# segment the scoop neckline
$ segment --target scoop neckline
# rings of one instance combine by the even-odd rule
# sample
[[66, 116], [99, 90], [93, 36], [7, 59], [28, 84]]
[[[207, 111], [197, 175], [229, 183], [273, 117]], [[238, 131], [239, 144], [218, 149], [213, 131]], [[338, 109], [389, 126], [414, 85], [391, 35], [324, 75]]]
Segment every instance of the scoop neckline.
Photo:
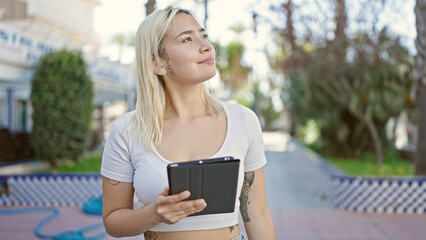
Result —
[[[218, 155], [222, 150], [224, 146], [227, 141], [229, 133], [229, 114], [227, 109], [223, 103], [221, 101], [220, 103], [223, 108], [225, 113], [226, 123], [226, 132], [225, 137], [219, 149], [211, 156], [206, 159], [208, 159], [217, 157]], [[151, 143], [151, 146], [155, 155], [161, 160], [168, 164], [175, 163], [177, 162], [173, 162], [167, 159], [160, 154], [153, 143]], [[196, 160], [195, 158], [194, 160]]]

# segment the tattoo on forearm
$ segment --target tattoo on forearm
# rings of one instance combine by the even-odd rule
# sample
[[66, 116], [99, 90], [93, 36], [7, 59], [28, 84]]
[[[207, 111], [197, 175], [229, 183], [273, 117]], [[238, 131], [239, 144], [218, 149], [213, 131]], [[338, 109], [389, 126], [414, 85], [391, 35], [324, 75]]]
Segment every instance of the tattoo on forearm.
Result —
[[106, 178], [108, 183], [111, 185], [117, 185], [121, 182], [120, 181], [116, 181], [108, 178]]
[[154, 232], [148, 231], [144, 233], [144, 236], [146, 240], [154, 240], [158, 239], [158, 237], [156, 233]]
[[254, 172], [246, 172], [244, 176], [244, 180], [243, 185], [241, 190], [241, 194], [239, 198], [240, 200], [240, 209], [241, 215], [244, 221], [246, 222], [250, 222], [250, 218], [248, 212], [248, 206], [250, 203], [248, 198], [249, 196], [250, 188], [252, 185], [253, 184], [255, 175]]

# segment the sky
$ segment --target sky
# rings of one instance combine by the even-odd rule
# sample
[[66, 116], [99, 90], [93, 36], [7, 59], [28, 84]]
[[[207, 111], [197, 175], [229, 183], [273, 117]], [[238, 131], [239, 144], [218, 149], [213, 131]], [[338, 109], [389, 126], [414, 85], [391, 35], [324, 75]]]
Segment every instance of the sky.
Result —
[[[136, 32], [139, 25], [145, 17], [145, 4], [147, 0], [101, 0], [100, 5], [95, 8], [94, 17], [94, 29], [99, 35], [102, 44], [101, 55], [111, 55], [113, 60], [118, 54], [118, 48], [112, 45], [110, 41], [112, 35], [116, 33], [122, 33], [126, 34]], [[208, 5], [209, 9], [209, 18], [206, 26], [210, 39], [225, 44], [238, 39], [237, 35], [232, 32], [229, 28], [238, 24], [244, 25], [247, 29], [240, 38], [245, 40], [250, 39], [253, 41], [243, 41], [249, 48], [254, 49], [259, 41], [259, 34], [255, 37], [252, 29], [252, 20], [251, 11], [262, 1], [256, 0], [210, 0]], [[196, 4], [194, 0], [157, 0], [157, 8], [163, 8], [172, 5], [178, 6], [189, 9], [194, 12], [198, 19], [202, 24], [204, 17], [204, 8], [201, 3]], [[125, 63], [131, 60], [134, 56], [131, 49], [127, 49], [121, 61]], [[267, 41], [267, 35], [263, 33], [263, 42]]]
[[[245, 60], [251, 66], [255, 61], [257, 65], [261, 65], [258, 69], [266, 69], [265, 63], [266, 59], [259, 61], [262, 57], [260, 53], [265, 46], [271, 46], [271, 36], [268, 32], [269, 28], [268, 24], [259, 24], [257, 35], [252, 30], [252, 11], [255, 10], [264, 13], [272, 3], [278, 4], [283, 0], [209, 0], [209, 16], [206, 28], [209, 34], [210, 40], [226, 44], [234, 40], [238, 40], [246, 45], [246, 53]], [[145, 17], [145, 4], [148, 0], [99, 0], [100, 4], [95, 8], [94, 17], [94, 29], [98, 33], [102, 47], [100, 51], [101, 55], [107, 56], [112, 60], [117, 60], [119, 49], [111, 43], [111, 35], [118, 33], [128, 34], [135, 33], [139, 25]], [[414, 38], [416, 37], [414, 15], [412, 11], [415, 1], [413, 0], [403, 0], [408, 4], [404, 4], [405, 9], [400, 9], [398, 14], [387, 14], [384, 19], [386, 23], [391, 24], [391, 29], [403, 38], [405, 45], [409, 47], [411, 53], [415, 52]], [[202, 3], [195, 3], [203, 0], [157, 0], [157, 8], [162, 8], [172, 5], [178, 6], [192, 10], [202, 24], [204, 17], [204, 8]], [[133, 61], [134, 55], [133, 49], [124, 49], [124, 53], [121, 59], [123, 63], [129, 63]], [[241, 24], [246, 28], [242, 35], [238, 36], [228, 28]], [[312, 9], [314, 15], [318, 9]], [[296, 4], [301, 1], [295, 0]]]

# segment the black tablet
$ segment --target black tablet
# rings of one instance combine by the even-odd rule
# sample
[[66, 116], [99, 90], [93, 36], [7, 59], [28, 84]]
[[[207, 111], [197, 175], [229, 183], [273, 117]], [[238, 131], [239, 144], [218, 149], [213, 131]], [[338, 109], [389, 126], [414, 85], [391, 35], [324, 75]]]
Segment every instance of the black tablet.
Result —
[[202, 199], [206, 200], [207, 206], [203, 211], [190, 215], [191, 216], [209, 214], [227, 213], [234, 212], [235, 208], [235, 202], [237, 195], [237, 189], [240, 160], [232, 157], [223, 157], [221, 158], [207, 159], [185, 162], [168, 164], [167, 169], [170, 194], [175, 194], [187, 190], [188, 190], [192, 193], [188, 200]]

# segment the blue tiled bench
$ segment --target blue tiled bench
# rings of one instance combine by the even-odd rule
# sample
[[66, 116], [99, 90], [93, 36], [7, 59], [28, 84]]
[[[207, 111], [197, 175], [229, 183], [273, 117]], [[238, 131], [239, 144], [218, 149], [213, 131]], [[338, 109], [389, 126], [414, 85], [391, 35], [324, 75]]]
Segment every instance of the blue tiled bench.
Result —
[[333, 175], [330, 177], [329, 194], [329, 201], [335, 208], [352, 211], [359, 212], [390, 213], [405, 213], [409, 214], [413, 213], [422, 214], [426, 213], [426, 177], [410, 177], [392, 178], [358, 177], [339, 175]]
[[92, 198], [99, 197], [102, 193], [102, 180], [100, 174], [29, 174], [27, 175], [8, 175], [0, 176], [0, 181], [6, 184], [8, 189], [7, 193], [0, 194], [0, 207], [21, 206], [82, 206], [84, 202]]

